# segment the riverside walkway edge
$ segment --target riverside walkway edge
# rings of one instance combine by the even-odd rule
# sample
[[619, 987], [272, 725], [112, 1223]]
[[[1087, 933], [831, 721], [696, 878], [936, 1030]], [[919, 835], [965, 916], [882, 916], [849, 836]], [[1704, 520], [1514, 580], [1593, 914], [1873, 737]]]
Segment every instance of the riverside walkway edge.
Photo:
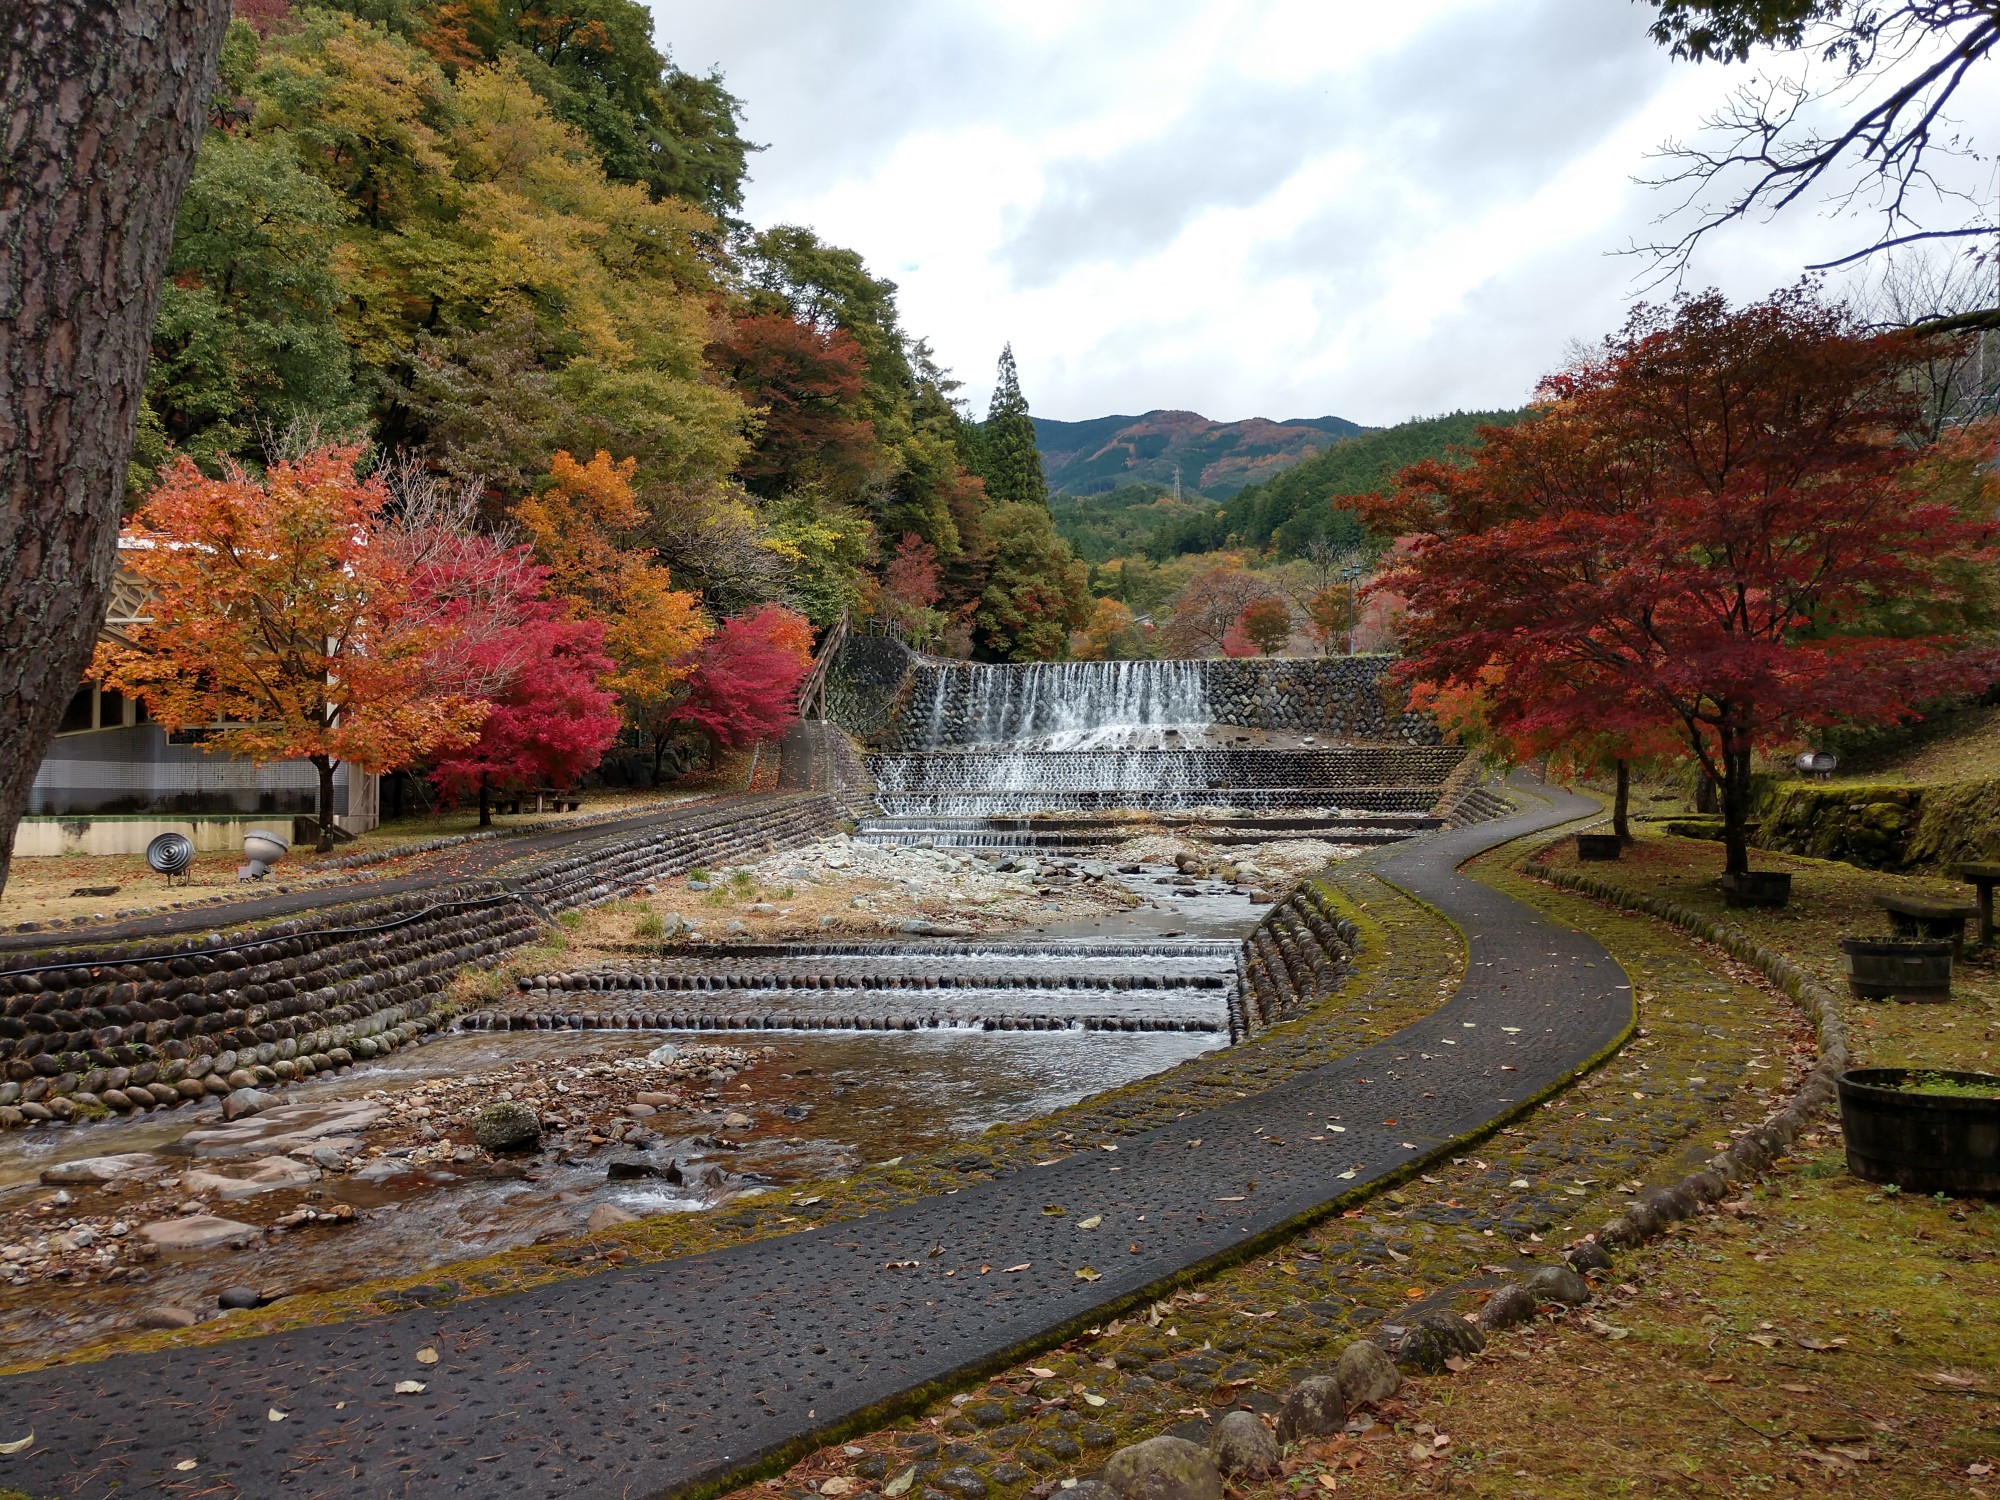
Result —
[[1634, 1021], [1630, 983], [1604, 948], [1459, 871], [1478, 852], [1596, 811], [1587, 800], [1545, 788], [1546, 806], [1364, 857], [1364, 865], [1445, 913], [1467, 938], [1467, 976], [1444, 1006], [1381, 1042], [1241, 1099], [1084, 1154], [823, 1228], [691, 1257], [353, 1323], [39, 1371], [0, 1380], [0, 1440], [34, 1429], [33, 1446], [0, 1462], [0, 1486], [40, 1496], [656, 1496], [711, 1489], [778, 1453], [1050, 1340], [1189, 1271], [1224, 1263], [1369, 1184], [1397, 1175], [1506, 1117], [1618, 1044]]

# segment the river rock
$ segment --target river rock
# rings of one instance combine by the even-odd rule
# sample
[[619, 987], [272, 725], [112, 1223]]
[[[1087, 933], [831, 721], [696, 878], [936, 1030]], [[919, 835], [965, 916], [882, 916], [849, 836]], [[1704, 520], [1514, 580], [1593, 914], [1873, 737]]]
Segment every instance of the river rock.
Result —
[[1569, 1306], [1581, 1306], [1591, 1302], [1591, 1293], [1586, 1283], [1576, 1270], [1565, 1264], [1543, 1266], [1530, 1276], [1525, 1285], [1528, 1292], [1539, 1303], [1553, 1303]]
[[151, 1243], [164, 1250], [197, 1251], [239, 1247], [254, 1242], [262, 1233], [254, 1226], [209, 1215], [199, 1214], [142, 1225], [140, 1232]]
[[128, 1153], [71, 1160], [45, 1168], [40, 1173], [41, 1182], [48, 1185], [78, 1185], [101, 1184], [163, 1169], [160, 1160], [148, 1153]]
[[500, 1152], [528, 1149], [538, 1144], [542, 1130], [541, 1122], [531, 1108], [516, 1101], [503, 1101], [484, 1107], [474, 1119], [473, 1134], [477, 1144], [488, 1151]]
[[238, 1285], [224, 1289], [217, 1297], [217, 1307], [225, 1311], [254, 1309], [264, 1305], [266, 1300], [259, 1291], [251, 1287]]
[[1489, 1330], [1498, 1330], [1518, 1325], [1534, 1319], [1538, 1306], [1535, 1297], [1523, 1286], [1517, 1283], [1510, 1283], [1495, 1290], [1485, 1303], [1480, 1315], [1481, 1326]]
[[321, 1174], [316, 1165], [289, 1157], [273, 1155], [257, 1159], [240, 1170], [226, 1174], [202, 1171], [190, 1172], [183, 1177], [183, 1190], [192, 1194], [215, 1192], [226, 1200], [242, 1199], [268, 1192], [307, 1186], [319, 1180]]
[[167, 1305], [153, 1305], [140, 1310], [135, 1318], [136, 1325], [142, 1329], [154, 1330], [177, 1329], [193, 1326], [197, 1321], [197, 1315], [188, 1309]]
[[1486, 1341], [1476, 1324], [1449, 1313], [1433, 1311], [1417, 1316], [1397, 1341], [1395, 1363], [1402, 1368], [1425, 1374], [1437, 1374], [1449, 1368], [1449, 1361], [1466, 1358], [1483, 1350]]
[[1225, 1414], [1208, 1435], [1208, 1448], [1218, 1469], [1226, 1476], [1265, 1477], [1277, 1471], [1280, 1459], [1278, 1445], [1271, 1431], [1259, 1416], [1249, 1411], [1238, 1410]]
[[1287, 1390], [1282, 1398], [1277, 1423], [1277, 1436], [1281, 1442], [1290, 1443], [1309, 1438], [1329, 1436], [1342, 1430], [1346, 1421], [1349, 1405], [1336, 1376], [1309, 1376]]
[[1376, 1404], [1391, 1397], [1400, 1389], [1402, 1377], [1394, 1360], [1379, 1346], [1367, 1340], [1356, 1340], [1344, 1349], [1336, 1365], [1334, 1375], [1349, 1409], [1359, 1406]]
[[606, 1167], [607, 1181], [631, 1180], [667, 1176], [667, 1167], [663, 1164], [640, 1158], [626, 1158], [609, 1160]]
[[1611, 1257], [1593, 1241], [1586, 1241], [1570, 1249], [1566, 1257], [1569, 1265], [1578, 1272], [1584, 1274], [1607, 1271], [1612, 1268]]
[[586, 1230], [594, 1233], [610, 1229], [619, 1225], [636, 1221], [639, 1216], [616, 1204], [606, 1203], [594, 1207], [586, 1221]]
[[225, 1121], [231, 1121], [260, 1113], [283, 1101], [272, 1095], [252, 1087], [237, 1087], [223, 1099], [222, 1111]]
[[754, 1127], [754, 1120], [749, 1116], [737, 1111], [730, 1111], [723, 1119], [723, 1128], [733, 1130], [747, 1130]]
[[1158, 1436], [1116, 1451], [1107, 1462], [1103, 1474], [1104, 1482], [1124, 1500], [1222, 1500], [1222, 1477], [1209, 1451], [1191, 1442], [1170, 1436]]

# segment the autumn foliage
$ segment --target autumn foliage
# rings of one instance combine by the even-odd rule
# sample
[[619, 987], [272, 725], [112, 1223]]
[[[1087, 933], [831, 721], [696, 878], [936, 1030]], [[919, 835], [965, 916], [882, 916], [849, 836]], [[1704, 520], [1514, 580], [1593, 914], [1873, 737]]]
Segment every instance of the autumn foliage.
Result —
[[733, 748], [780, 735], [797, 719], [797, 692], [812, 662], [812, 628], [802, 616], [778, 606], [767, 605], [724, 621], [704, 645], [687, 685], [685, 696], [670, 714], [671, 723], [698, 732], [719, 746]]
[[330, 847], [334, 764], [344, 760], [368, 772], [402, 765], [473, 739], [488, 708], [469, 681], [426, 668], [451, 634], [449, 614], [426, 606], [404, 557], [387, 543], [381, 514], [389, 496], [379, 481], [355, 477], [359, 448], [335, 446], [273, 465], [261, 480], [231, 465], [220, 479], [207, 478], [187, 459], [178, 460], [132, 522], [124, 561], [153, 592], [152, 616], [119, 641], [100, 644], [91, 672], [107, 686], [145, 700], [151, 717], [169, 729], [214, 728], [209, 747], [252, 760], [307, 759], [318, 769], [322, 848]]
[[1411, 672], [1433, 684], [1486, 691], [1512, 734], [1523, 738], [1640, 737], [1670, 726], [1722, 791], [1730, 873], [1746, 873], [1751, 754], [1843, 720], [1893, 720], [1991, 670], [1969, 642], [1988, 606], [1995, 486], [1984, 464], [1993, 436], [1967, 434], [1942, 450], [1920, 448], [1920, 412], [1902, 375], [1925, 350], [1912, 335], [1870, 335], [1802, 289], [1735, 311], [1714, 294], [1638, 310], [1602, 351], [1544, 380], [1533, 419], [1483, 433], [1484, 445], [1463, 467], [1433, 461], [1404, 471], [1394, 497], [1359, 502], [1371, 526], [1410, 537], [1381, 584], [1407, 596]]
[[548, 571], [550, 588], [567, 600], [573, 617], [599, 623], [605, 648], [616, 665], [607, 685], [622, 696], [640, 701], [666, 698], [693, 671], [693, 658], [709, 628], [694, 594], [674, 589], [667, 569], [657, 563], [652, 550], [631, 540], [644, 521], [632, 489], [633, 461], [615, 462], [602, 450], [585, 464], [563, 451], [553, 457], [547, 486], [515, 507], [514, 518], [529, 536], [537, 561]]

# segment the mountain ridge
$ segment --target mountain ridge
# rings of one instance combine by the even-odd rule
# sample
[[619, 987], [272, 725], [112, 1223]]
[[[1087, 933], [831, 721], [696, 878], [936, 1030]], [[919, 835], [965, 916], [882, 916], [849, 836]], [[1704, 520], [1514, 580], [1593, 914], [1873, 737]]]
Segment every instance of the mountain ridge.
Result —
[[1171, 486], [1222, 499], [1310, 458], [1344, 438], [1370, 430], [1338, 416], [1274, 420], [1257, 416], [1224, 423], [1187, 410], [1155, 409], [1139, 415], [1117, 414], [1077, 421], [1033, 417], [1038, 448], [1051, 492], [1078, 495], [1103, 493], [1133, 481]]

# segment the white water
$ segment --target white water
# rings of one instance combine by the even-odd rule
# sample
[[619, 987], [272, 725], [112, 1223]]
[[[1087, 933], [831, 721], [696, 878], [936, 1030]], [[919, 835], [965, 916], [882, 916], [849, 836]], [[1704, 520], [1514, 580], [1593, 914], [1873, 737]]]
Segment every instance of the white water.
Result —
[[[932, 668], [928, 748], [934, 751], [951, 744], [1006, 745], [1018, 750], [1137, 749], [1173, 748], [1180, 735], [1198, 735], [1212, 724], [1207, 682], [1207, 664], [1199, 661], [1116, 661], [990, 666], [966, 664]], [[962, 702], [966, 718], [962, 728], [947, 729], [952, 710]]]

